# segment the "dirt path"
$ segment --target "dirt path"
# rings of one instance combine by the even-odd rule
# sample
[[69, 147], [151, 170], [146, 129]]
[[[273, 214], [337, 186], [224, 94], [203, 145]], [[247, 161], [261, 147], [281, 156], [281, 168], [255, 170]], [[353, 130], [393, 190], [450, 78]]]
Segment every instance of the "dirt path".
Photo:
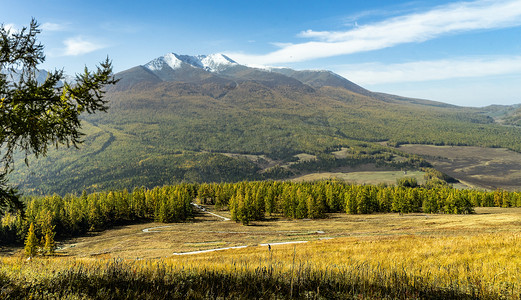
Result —
[[199, 205], [192, 202], [191, 204], [202, 211], [206, 213], [217, 217], [223, 219], [223, 221], [229, 221], [232, 220], [228, 218], [211, 212], [206, 210], [207, 209]]
[[[244, 246], [237, 246], [218, 248], [208, 249], [195, 251], [185, 252], [176, 252], [171, 255], [189, 255], [205, 253], [219, 251], [235, 249], [240, 249], [250, 247], [257, 247], [254, 246], [242, 245]], [[271, 250], [271, 246], [293, 244], [300, 244], [310, 242], [308, 241], [290, 241], [288, 242], [262, 243], [256, 246], [259, 247], [269, 247]], [[230, 221], [231, 219], [211, 212], [202, 206], [194, 203], [190, 203], [195, 207], [203, 212], [214, 216], [220, 218], [224, 221]], [[155, 229], [167, 228], [177, 226], [175, 225], [166, 225], [164, 226], [159, 226], [147, 228], [141, 230], [146, 233], [157, 232], [162, 232]], [[317, 233], [325, 233], [322, 231], [317, 231]], [[240, 233], [251, 233], [249, 232], [237, 232]], [[231, 233], [229, 232], [223, 232], [224, 233]], [[324, 239], [329, 239], [328, 237]]]
[[[199, 205], [192, 202], [191, 204], [203, 212], [214, 216], [220, 218], [224, 221], [229, 221], [232, 220], [228, 218], [211, 212], [209, 211], [205, 208]], [[164, 225], [166, 226], [161, 226], [146, 228], [142, 230], [142, 231], [146, 233], [155, 232], [161, 232], [159, 231], [154, 229], [173, 227], [177, 225]]]
[[[236, 249], [240, 249], [249, 247], [251, 247], [246, 245], [244, 246], [238, 246], [230, 247], [218, 248], [202, 250], [196, 251], [173, 253], [173, 255], [189, 255], [205, 253], [225, 250]], [[277, 245], [296, 244], [300, 244], [310, 242], [308, 241], [290, 241], [288, 242], [264, 243], [256, 246], [250, 246], [253, 247], [258, 247], [258, 246], [262, 247], [266, 247], [267, 245], [271, 250], [271, 246]]]

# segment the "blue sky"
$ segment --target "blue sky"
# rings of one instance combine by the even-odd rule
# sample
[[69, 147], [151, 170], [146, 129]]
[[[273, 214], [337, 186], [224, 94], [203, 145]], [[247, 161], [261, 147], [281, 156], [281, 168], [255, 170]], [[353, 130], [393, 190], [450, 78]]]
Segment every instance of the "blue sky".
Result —
[[521, 0], [435, 1], [347, 1], [317, 0], [281, 1], [259, 0], [227, 1], [168, 1], [150, 0], [146, 1], [12, 0], [1, 0], [0, 23], [15, 30], [28, 25], [33, 16], [41, 25], [40, 41], [45, 45], [46, 61], [41, 67], [47, 69], [64, 69], [68, 73], [80, 72], [86, 66], [93, 67], [108, 55], [112, 59], [116, 72], [140, 65], [169, 52], [192, 55], [201, 54], [224, 53], [241, 64], [252, 65], [286, 66], [296, 69], [329, 69], [370, 90], [428, 99], [466, 106], [478, 106], [521, 103]]

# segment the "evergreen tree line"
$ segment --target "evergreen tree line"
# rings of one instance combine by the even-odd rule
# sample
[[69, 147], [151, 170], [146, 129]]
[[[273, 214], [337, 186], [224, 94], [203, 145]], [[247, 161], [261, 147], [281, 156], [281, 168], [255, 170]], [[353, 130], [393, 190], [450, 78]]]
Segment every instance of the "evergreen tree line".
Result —
[[110, 228], [115, 225], [143, 221], [153, 221], [169, 223], [187, 220], [193, 217], [193, 211], [191, 203], [197, 192], [193, 185], [176, 185], [151, 189], [135, 188], [131, 194], [126, 190], [95, 193], [88, 194], [84, 192], [79, 196], [69, 194], [63, 197], [57, 195], [38, 197], [32, 197], [25, 199], [26, 205], [25, 215], [8, 213], [4, 215], [0, 224], [0, 244], [18, 243], [26, 239], [30, 227], [34, 226], [33, 230], [37, 240], [44, 239], [46, 235], [51, 234], [60, 237], [77, 236], [90, 231], [98, 231]]
[[33, 197], [25, 198], [26, 206], [25, 215], [6, 213], [2, 218], [0, 224], [0, 244], [20, 243], [26, 239], [32, 223], [35, 239], [43, 244], [57, 237], [77, 236], [87, 232], [107, 229], [115, 225], [140, 221], [173, 222], [184, 221], [193, 217], [192, 201], [197, 198], [203, 204], [214, 204], [217, 210], [230, 210], [233, 220], [247, 224], [255, 220], [262, 220], [268, 215], [274, 215], [297, 219], [308, 218], [323, 218], [329, 213], [365, 214], [383, 212], [408, 213], [412, 212], [457, 214], [464, 213], [472, 213], [475, 206], [521, 207], [521, 192], [464, 190], [454, 189], [447, 185], [430, 185], [420, 186], [410, 177], [394, 186], [378, 185], [354, 185], [339, 181], [297, 182], [265, 181], [226, 183], [182, 184], [151, 189], [137, 188], [130, 192], [126, 190], [77, 195]]
[[499, 189], [495, 191], [463, 190], [454, 189], [431, 174], [424, 186], [419, 186], [414, 178], [402, 178], [396, 186], [376, 185], [354, 185], [337, 181], [323, 181], [298, 183], [274, 181], [248, 182], [217, 184], [201, 184], [198, 188], [199, 199], [204, 204], [215, 204], [217, 209], [229, 209], [234, 220], [247, 224], [254, 220], [261, 220], [267, 215], [277, 214], [290, 218], [324, 218], [327, 213], [344, 212], [350, 214], [361, 214], [394, 212], [403, 213], [421, 212], [428, 213], [463, 214], [472, 213], [474, 207], [521, 207], [521, 192], [512, 192]]
[[[223, 184], [203, 184], [198, 187], [199, 195], [204, 195], [199, 199], [205, 204], [215, 204], [217, 208], [229, 209], [233, 220], [247, 224], [254, 220], [261, 220], [267, 215], [275, 214], [294, 219], [311, 218], [324, 218], [327, 213], [344, 212], [350, 214], [367, 214], [379, 212], [390, 212], [409, 213], [413, 212], [457, 214], [464, 213], [472, 213], [475, 205], [469, 196], [469, 191], [454, 189], [448, 186], [440, 186], [430, 189], [418, 187], [415, 180], [402, 180], [398, 186], [374, 185], [355, 185], [334, 181], [324, 181], [299, 183], [272, 181], [231, 183]], [[484, 192], [476, 192], [477, 196]]]

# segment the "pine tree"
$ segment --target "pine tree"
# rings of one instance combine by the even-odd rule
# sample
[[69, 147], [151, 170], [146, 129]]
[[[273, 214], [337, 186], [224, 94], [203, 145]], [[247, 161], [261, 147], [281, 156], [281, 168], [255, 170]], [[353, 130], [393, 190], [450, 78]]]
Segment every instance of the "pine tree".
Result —
[[347, 214], [355, 214], [357, 213], [357, 209], [358, 203], [357, 205], [356, 197], [355, 193], [351, 187], [350, 189], [345, 192], [344, 194], [345, 210]]
[[502, 207], [507, 208], [511, 206], [510, 199], [510, 193], [508, 191], [504, 190], [503, 191], [501, 196], [502, 200]]
[[48, 229], [45, 234], [44, 241], [44, 245], [43, 249], [44, 253], [50, 255], [54, 255], [56, 247], [56, 244], [54, 239], [55, 233], [53, 230]]
[[358, 192], [356, 197], [357, 207], [357, 213], [362, 214], [367, 214], [372, 212], [371, 209], [370, 197], [369, 192], [366, 187], [362, 187]]
[[237, 195], [235, 199], [237, 208], [235, 214], [235, 220], [238, 221], [242, 222], [243, 225], [249, 225], [250, 220], [248, 217], [248, 213], [247, 200], [248, 194], [246, 193], [244, 197], [240, 194]]
[[384, 187], [379, 191], [377, 195], [378, 205], [378, 211], [383, 212], [389, 212], [391, 211], [392, 203], [391, 189], [387, 187]]
[[330, 211], [337, 211], [339, 210], [338, 205], [339, 207], [339, 203], [336, 200], [333, 191], [333, 187], [331, 184], [327, 184], [327, 185], [325, 188], [325, 192], [326, 202], [328, 207]]
[[50, 71], [43, 84], [37, 82], [38, 65], [45, 61], [45, 57], [42, 44], [38, 42], [37, 37], [41, 31], [37, 22], [33, 19], [29, 26], [15, 32], [0, 24], [0, 149], [2, 149], [0, 157], [0, 215], [3, 214], [3, 208], [23, 210], [23, 205], [16, 190], [7, 184], [7, 174], [14, 169], [15, 153], [25, 154], [26, 164], [28, 160], [28, 155], [33, 153], [35, 157], [45, 156], [50, 146], [77, 146], [82, 142], [81, 121], [80, 116], [86, 113], [93, 113], [108, 110], [107, 100], [104, 99], [104, 85], [117, 83], [112, 73], [112, 65], [108, 59], [100, 64], [96, 72], [90, 72], [86, 67], [83, 74], [78, 74], [74, 82], [67, 82], [63, 70]]
[[260, 186], [255, 193], [254, 204], [253, 202], [254, 209], [253, 216], [254, 220], [260, 220], [264, 218], [265, 214], [266, 206], [265, 202], [266, 194], [265, 188], [262, 186]]
[[29, 229], [25, 242], [25, 252], [26, 256], [31, 257], [35, 256], [38, 250], [39, 246], [38, 239], [35, 233], [34, 225], [35, 224], [31, 223]]
[[501, 207], [503, 200], [503, 195], [502, 191], [498, 188], [494, 193], [494, 198], [493, 196], [494, 202], [494, 206], [497, 207]]
[[266, 212], [271, 215], [271, 214], [275, 212], [276, 207], [275, 206], [275, 189], [273, 185], [270, 185], [267, 190], [267, 194], [265, 200], [265, 204]]
[[307, 210], [307, 193], [300, 188], [298, 188], [296, 194], [297, 203], [296, 208], [296, 213], [294, 217], [295, 218], [299, 219], [306, 218], [308, 213]]

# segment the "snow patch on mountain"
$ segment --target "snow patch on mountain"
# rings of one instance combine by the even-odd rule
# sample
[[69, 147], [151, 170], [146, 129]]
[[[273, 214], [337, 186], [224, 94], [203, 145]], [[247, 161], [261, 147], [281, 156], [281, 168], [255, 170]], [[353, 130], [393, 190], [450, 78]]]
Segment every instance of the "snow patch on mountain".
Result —
[[170, 53], [163, 56], [165, 63], [173, 69], [176, 69], [181, 68], [182, 62], [175, 54]]
[[157, 71], [162, 70], [165, 65], [166, 65], [175, 70], [181, 68], [183, 61], [178, 58], [176, 54], [170, 53], [155, 59], [144, 65], [144, 67], [152, 71]]
[[292, 69], [285, 67], [270, 66], [262, 65], [247, 65], [250, 67], [265, 71], [270, 72], [276, 71], [279, 70], [292, 70]]
[[333, 72], [328, 70], [318, 69], [310, 69], [298, 70], [298, 71], [287, 67], [269, 66], [254, 66], [255, 68], [270, 72], [290, 71], [295, 72], [300, 72], [319, 73], [329, 73], [338, 77], [342, 78], [344, 78], [339, 75]]
[[221, 54], [210, 54], [212, 55], [204, 56], [205, 55], [197, 56], [200, 58], [200, 62], [201, 62], [205, 69], [211, 72], [221, 72], [230, 67], [238, 65], [236, 62], [225, 55]]
[[194, 56], [184, 55], [180, 55], [173, 53], [169, 53], [165, 55], [155, 59], [144, 65], [144, 67], [152, 71], [159, 71], [163, 69], [165, 65], [175, 70], [181, 68], [185, 64], [192, 67], [203, 69], [209, 72], [213, 72], [218, 73], [223, 71], [232, 66], [238, 65], [237, 63], [228, 57], [222, 54], [200, 55]]

